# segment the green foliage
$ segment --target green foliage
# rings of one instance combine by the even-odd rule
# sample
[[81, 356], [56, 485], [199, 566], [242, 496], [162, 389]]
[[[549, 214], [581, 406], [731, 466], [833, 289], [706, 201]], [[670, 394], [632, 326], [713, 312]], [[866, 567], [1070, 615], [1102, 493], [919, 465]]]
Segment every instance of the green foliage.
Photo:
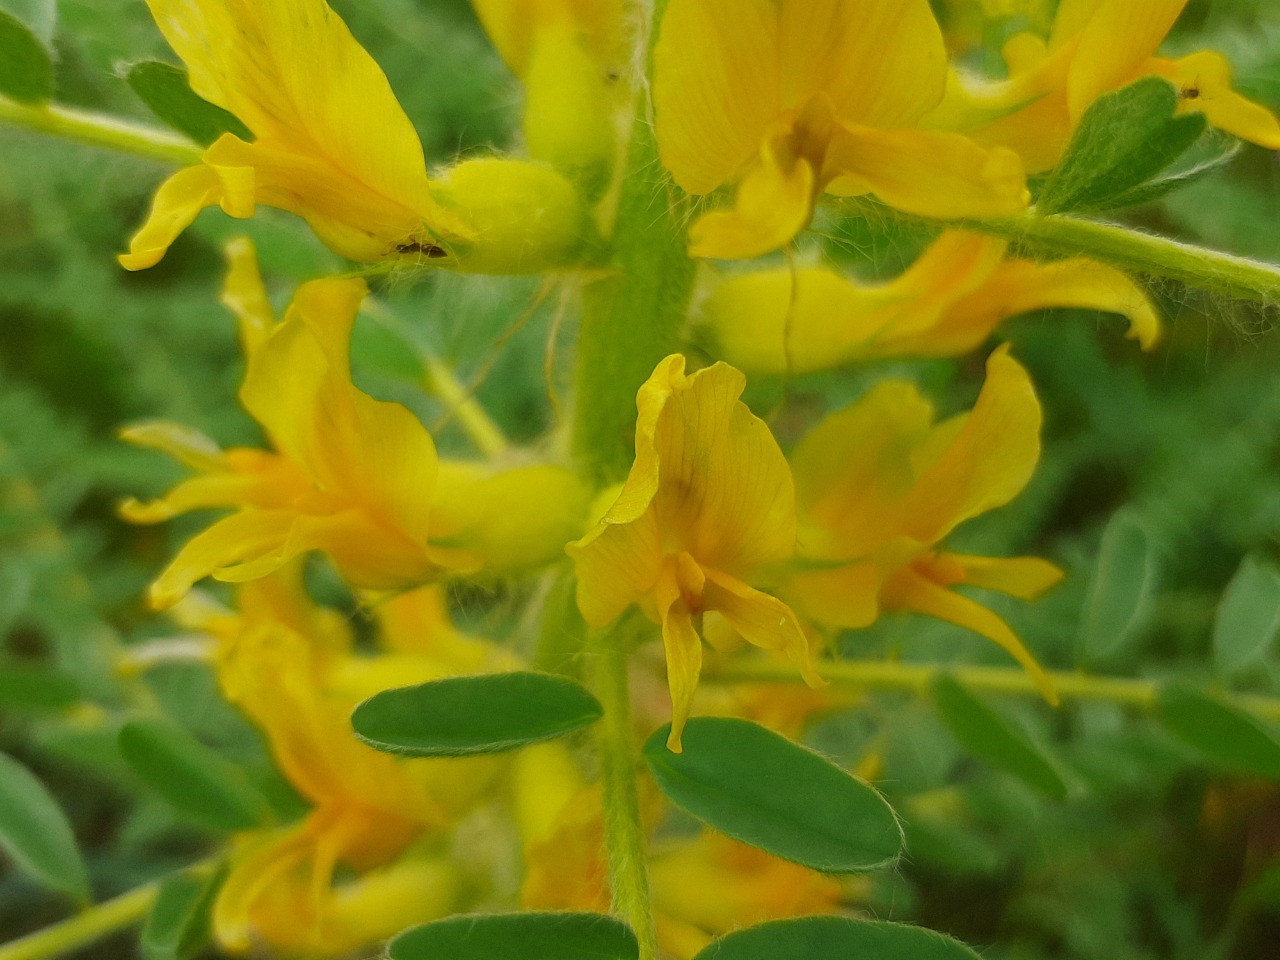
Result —
[[1182, 154], [1207, 130], [1203, 114], [1175, 115], [1179, 92], [1167, 81], [1157, 77], [1145, 77], [1120, 90], [1098, 98], [1086, 111], [1063, 158], [1040, 192], [1035, 206], [1044, 214], [1102, 209], [1133, 204], [1134, 200], [1125, 195], [1154, 177]]
[[603, 714], [599, 702], [579, 684], [557, 676], [528, 672], [516, 672], [482, 676], [447, 678], [415, 686], [383, 691], [357, 706], [351, 720], [357, 735], [365, 742], [383, 751], [419, 757], [453, 757], [502, 752], [536, 742], [557, 738], [595, 722]]
[[79, 701], [82, 695], [79, 686], [73, 677], [59, 671], [40, 666], [17, 663], [0, 665], [0, 707], [7, 709], [36, 712], [57, 712], [65, 710]]
[[1084, 660], [1091, 663], [1109, 661], [1124, 649], [1140, 632], [1151, 612], [1158, 566], [1158, 558], [1146, 524], [1140, 517], [1129, 511], [1120, 511], [1112, 518], [1103, 533], [1092, 576], [1088, 598], [1082, 617], [1081, 650]]
[[940, 716], [947, 728], [965, 748], [978, 757], [1017, 776], [1035, 789], [1052, 798], [1061, 799], [1067, 795], [1068, 788], [1057, 763], [1045, 749], [1036, 744], [1014, 725], [973, 695], [951, 676], [940, 675], [933, 685], [934, 700]]
[[24, 767], [6, 754], [0, 754], [0, 846], [20, 870], [50, 888], [67, 893], [81, 901], [89, 897], [88, 877], [71, 828], [56, 801], [38, 779]]
[[1244, 710], [1210, 695], [1185, 686], [1173, 684], [1165, 687], [1160, 691], [1157, 707], [1160, 720], [1173, 735], [1215, 764], [1230, 770], [1262, 776], [1272, 780], [1280, 780], [1280, 740], [1255, 717]]
[[1270, 649], [1280, 628], [1280, 573], [1273, 564], [1256, 556], [1247, 556], [1225, 589], [1215, 618], [1212, 639], [1215, 666], [1222, 675], [1231, 676], [1239, 674], [1263, 661]]
[[443, 956], [453, 960], [637, 960], [639, 949], [635, 935], [626, 925], [608, 916], [585, 913], [526, 913], [504, 915], [464, 915], [416, 927], [399, 935], [390, 942], [387, 949], [388, 960], [432, 960]]
[[219, 107], [206, 101], [190, 90], [186, 70], [160, 61], [148, 60], [129, 65], [125, 78], [130, 87], [161, 121], [200, 144], [210, 144], [224, 133], [230, 132], [246, 140], [252, 140], [252, 135], [236, 117]]
[[695, 960], [776, 960], [783, 957], [811, 960], [844, 960], [855, 957], [879, 960], [976, 960], [978, 954], [954, 940], [928, 929], [901, 924], [834, 917], [811, 917], [802, 919], [774, 921], [736, 932], [714, 942], [698, 954]]
[[216, 752], [205, 746], [176, 724], [157, 718], [133, 719], [123, 725], [118, 736], [121, 753], [136, 775], [165, 799], [179, 813], [197, 822], [222, 830], [246, 829], [262, 824], [267, 808], [266, 801], [245, 781], [240, 771]]
[[891, 807], [875, 789], [822, 757], [752, 722], [731, 718], [696, 717], [689, 721], [683, 733], [683, 753], [674, 753], [666, 747], [669, 725], [657, 730], [644, 745], [644, 758], [658, 785], [672, 802], [728, 835], [786, 859], [826, 872], [864, 872], [893, 864], [902, 850], [902, 830]]
[[27, 26], [9, 13], [0, 10], [0, 93], [22, 102], [42, 102], [51, 98], [54, 90], [54, 70], [49, 50]]
[[141, 949], [144, 960], [184, 960], [197, 954], [207, 945], [210, 935], [210, 918], [214, 900], [224, 878], [223, 871], [204, 868], [195, 868], [174, 873], [164, 880], [141, 933]]

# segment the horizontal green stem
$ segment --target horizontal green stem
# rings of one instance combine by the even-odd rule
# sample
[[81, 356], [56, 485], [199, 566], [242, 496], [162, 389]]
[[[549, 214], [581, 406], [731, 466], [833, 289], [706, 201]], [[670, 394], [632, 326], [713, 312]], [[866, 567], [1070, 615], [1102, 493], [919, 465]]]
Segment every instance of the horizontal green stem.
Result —
[[1081, 255], [1104, 261], [1129, 272], [1175, 280], [1190, 286], [1233, 298], [1271, 303], [1280, 301], [1280, 267], [1146, 233], [1119, 225], [1064, 215], [1040, 215], [1032, 211], [1019, 216], [999, 219], [962, 221], [958, 226], [1012, 240], [1032, 249], [1056, 254]]
[[80, 948], [106, 935], [140, 922], [150, 909], [158, 893], [159, 884], [153, 882], [127, 892], [115, 898], [88, 908], [75, 916], [11, 942], [0, 946], [0, 960], [45, 960]]
[[133, 123], [109, 116], [51, 104], [27, 105], [0, 96], [0, 121], [35, 131], [95, 146], [107, 148], [175, 165], [190, 165], [200, 162], [203, 151], [199, 145], [181, 136], [162, 130]]
[[[939, 674], [948, 674], [970, 689], [992, 693], [1040, 698], [1040, 690], [1026, 673], [1018, 669], [944, 664], [923, 664], [888, 661], [830, 661], [818, 664], [818, 672], [836, 686], [858, 689], [885, 689], [924, 693]], [[1049, 676], [1063, 700], [1106, 701], [1146, 709], [1153, 708], [1161, 685], [1155, 680], [1093, 676], [1076, 672], [1050, 672]], [[708, 682], [797, 683], [799, 679], [794, 670], [766, 659], [745, 659], [708, 669], [703, 675]], [[1270, 721], [1280, 721], [1280, 699], [1250, 695], [1233, 695], [1232, 700], [1241, 707]]]

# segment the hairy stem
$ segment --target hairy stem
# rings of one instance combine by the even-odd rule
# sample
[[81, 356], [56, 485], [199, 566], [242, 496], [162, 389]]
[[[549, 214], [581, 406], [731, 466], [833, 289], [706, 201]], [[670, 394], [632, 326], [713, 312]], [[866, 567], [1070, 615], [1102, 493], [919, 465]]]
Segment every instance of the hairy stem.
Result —
[[199, 145], [177, 134], [104, 115], [52, 104], [26, 105], [0, 96], [0, 121], [31, 130], [94, 146], [103, 147], [175, 165], [192, 165], [200, 162], [203, 151]]
[[640, 944], [640, 960], [657, 960], [656, 932], [652, 912], [646, 857], [644, 832], [640, 816], [636, 771], [638, 762], [631, 719], [627, 653], [618, 630], [597, 633], [593, 643], [594, 689], [605, 710], [598, 737], [602, 773], [606, 846], [614, 912], [631, 925]]
[[158, 894], [159, 884], [154, 882], [134, 889], [112, 899], [88, 908], [77, 915], [16, 940], [0, 946], [0, 960], [43, 960], [61, 955], [82, 947], [104, 936], [140, 922], [150, 909]]
[[[938, 675], [949, 674], [971, 690], [1040, 699], [1040, 690], [1026, 673], [1018, 669], [944, 664], [924, 664], [887, 661], [830, 661], [818, 664], [819, 673], [834, 685], [857, 689], [886, 689], [925, 693]], [[1161, 684], [1152, 680], [1093, 676], [1076, 672], [1050, 672], [1049, 677], [1063, 700], [1106, 701], [1146, 709], [1154, 708]], [[799, 683], [799, 677], [785, 665], [760, 658], [742, 660], [706, 669], [703, 679], [711, 683]], [[1267, 720], [1280, 721], [1280, 699], [1250, 695], [1233, 695], [1232, 700], [1241, 707]]]
[[1082, 255], [1106, 262], [1129, 272], [1175, 280], [1190, 286], [1233, 298], [1268, 303], [1280, 303], [1280, 267], [1180, 242], [1119, 225], [1064, 215], [1040, 215], [1032, 211], [1019, 216], [999, 219], [963, 221], [957, 226], [1013, 240], [1031, 249], [1054, 254]]

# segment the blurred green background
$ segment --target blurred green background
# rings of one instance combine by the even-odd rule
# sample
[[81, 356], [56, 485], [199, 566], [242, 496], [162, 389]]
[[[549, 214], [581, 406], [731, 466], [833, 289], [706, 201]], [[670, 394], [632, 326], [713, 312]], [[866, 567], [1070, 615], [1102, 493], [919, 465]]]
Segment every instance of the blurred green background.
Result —
[[[133, 529], [114, 516], [120, 498], [162, 492], [180, 473], [162, 457], [118, 443], [115, 429], [138, 418], [173, 418], [228, 444], [261, 442], [256, 426], [233, 403], [242, 368], [231, 319], [217, 303], [223, 242], [246, 231], [255, 238], [278, 305], [297, 282], [344, 268], [293, 217], [266, 210], [249, 224], [207, 212], [155, 269], [128, 275], [114, 261], [167, 170], [158, 164], [0, 126], [0, 747], [36, 771], [70, 815], [100, 899], [195, 860], [215, 836], [177, 817], [133, 780], [115, 752], [113, 720], [146, 697], [269, 783], [274, 775], [255, 735], [217, 696], [204, 668], [176, 663], [151, 670], [143, 685], [121, 683], [111, 668], [115, 651], [177, 632], [142, 605], [142, 589], [193, 525]], [[1222, 591], [1246, 555], [1265, 561], [1280, 553], [1280, 339], [1273, 333], [1278, 307], [1225, 301], [1168, 283], [1154, 286], [1169, 332], [1153, 354], [1140, 354], [1116, 318], [1061, 310], [1021, 317], [1000, 331], [1034, 375], [1046, 411], [1045, 454], [1031, 488], [1010, 506], [963, 527], [951, 545], [983, 554], [1039, 553], [1067, 569], [1066, 583], [1037, 605], [993, 601], [1047, 666], [1129, 676], [1176, 677], [1238, 691], [1280, 695], [1280, 660], [1274, 649], [1229, 672], [1210, 644]], [[1185, 749], [1149, 719], [1106, 702], [1052, 712], [1033, 702], [998, 701], [999, 710], [1056, 752], [1071, 789], [1065, 800], [1046, 798], [1009, 774], [969, 757], [918, 697], [882, 695], [814, 730], [814, 743], [847, 760], [875, 742], [885, 751], [884, 790], [908, 820], [910, 856], [897, 872], [878, 878], [868, 906], [882, 917], [913, 920], [951, 933], [995, 959], [1274, 958], [1280, 937], [1280, 789], [1270, 780], [1224, 772]], [[543, 367], [552, 335], [561, 392], [573, 333], [572, 308], [554, 330], [559, 293], [543, 298], [539, 280], [432, 275], [381, 281], [382, 311], [358, 324], [354, 354], [356, 381], [376, 396], [404, 401], [432, 426], [445, 411], [425, 390], [421, 358], [428, 352], [445, 359], [515, 441], [535, 441], [556, 424]], [[515, 149], [521, 92], [482, 34], [465, 0], [331, 0], [387, 73], [435, 165], [474, 151]], [[122, 64], [146, 58], [171, 59], [141, 0], [58, 0], [0, 0], [0, 7], [53, 29], [59, 102], [154, 123], [122, 78]], [[1247, 146], [1228, 167], [1158, 203], [1125, 213], [1128, 223], [1208, 246], [1280, 263], [1280, 158]], [[1209, 46], [1232, 59], [1241, 91], [1280, 109], [1280, 6], [1272, 0], [1193, 0], [1166, 48], [1176, 54]], [[855, 395], [888, 372], [917, 377], [947, 413], [973, 402], [982, 371], [976, 360], [877, 365], [751, 388], [757, 411], [784, 426], [785, 414]], [[896, 616], [844, 641], [848, 655], [1005, 664], [998, 650], [963, 632], [923, 619]], [[892, 274], [910, 259], [922, 238], [872, 215], [829, 224], [827, 254], [868, 275]], [[985, 4], [1013, 15], [972, 18], [978, 3], [936, 2], [970, 60], [981, 63], [1042, 4]], [[65, 916], [70, 905], [0, 865], [0, 940]], [[1141, 599], [1124, 635], [1099, 643], [1088, 624], [1109, 591]], [[482, 616], [502, 598], [459, 590], [460, 611]], [[84, 957], [130, 957], [133, 934], [85, 950]], [[464, 436], [450, 423], [438, 432], [444, 450], [465, 450]]]

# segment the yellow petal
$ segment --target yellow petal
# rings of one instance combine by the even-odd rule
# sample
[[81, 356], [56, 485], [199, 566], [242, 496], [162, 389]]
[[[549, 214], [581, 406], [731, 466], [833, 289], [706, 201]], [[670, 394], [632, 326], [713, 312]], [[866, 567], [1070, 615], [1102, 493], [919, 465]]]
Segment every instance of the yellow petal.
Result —
[[682, 732], [689, 716], [702, 665], [701, 639], [693, 623], [693, 613], [687, 597], [700, 598], [706, 581], [703, 572], [687, 553], [681, 553], [659, 582], [657, 603], [661, 618], [662, 633], [667, 669], [668, 684], [672, 705], [671, 728], [667, 742], [668, 749], [675, 753], [682, 753]]
[[512, 783], [515, 817], [525, 850], [551, 839], [565, 810], [587, 785], [570, 751], [559, 743], [533, 744], [519, 751], [513, 760]]
[[534, 465], [498, 471], [480, 463], [442, 462], [432, 505], [433, 541], [475, 552], [483, 559], [486, 570], [496, 574], [511, 573], [542, 565], [562, 556], [565, 544], [581, 530], [587, 510], [588, 490], [575, 473], [565, 468], [551, 465]]
[[183, 597], [196, 582], [222, 568], [250, 559], [271, 557], [276, 568], [290, 558], [281, 553], [288, 539], [294, 520], [291, 514], [280, 511], [245, 510], [216, 522], [186, 543], [149, 589], [149, 601], [154, 610], [167, 609]]
[[1152, 301], [1138, 284], [1122, 271], [1086, 258], [1072, 258], [1040, 264], [1028, 260], [1010, 259], [1001, 264], [984, 287], [957, 305], [952, 320], [954, 330], [966, 344], [979, 341], [1005, 317], [1051, 307], [1067, 307], [1096, 310], [1120, 314], [1129, 320], [1128, 338], [1137, 340], [1143, 350], [1152, 350], [1161, 336], [1161, 319]]
[[255, 247], [249, 238], [241, 237], [228, 244], [225, 250], [228, 267], [220, 300], [236, 316], [242, 348], [246, 357], [251, 357], [264, 342], [276, 323], [274, 311], [268, 298], [259, 268]]
[[1230, 65], [1222, 55], [1212, 51], [1199, 51], [1175, 61], [1153, 59], [1146, 68], [1167, 77], [1180, 87], [1179, 113], [1202, 112], [1212, 126], [1248, 141], [1272, 150], [1280, 150], [1280, 123], [1274, 113], [1261, 105], [1249, 100], [1232, 90]]
[[1011, 655], [1022, 667], [1048, 703], [1057, 706], [1059, 699], [1051, 679], [1005, 622], [990, 610], [937, 584], [908, 568], [902, 571], [887, 583], [881, 594], [881, 602], [886, 610], [906, 610], [926, 614], [971, 630], [993, 641]]
[[456, 673], [476, 673], [487, 672], [499, 664], [502, 655], [488, 643], [465, 635], [454, 625], [447, 608], [445, 587], [438, 583], [377, 599], [371, 606], [380, 627], [379, 639], [382, 647], [391, 652], [424, 656], [449, 665]]
[[685, 191], [698, 195], [708, 193], [737, 176], [741, 168], [757, 156], [766, 133], [782, 109], [777, 40], [776, 5], [768, 0], [673, 0], [667, 4], [653, 53], [653, 92], [656, 134], [662, 162]]
[[814, 669], [808, 641], [793, 611], [780, 599], [755, 589], [735, 578], [715, 570], [707, 570], [703, 595], [704, 609], [717, 611], [746, 640], [753, 645], [784, 654], [795, 663], [806, 683], [813, 687], [820, 687], [825, 683]]
[[118, 256], [119, 263], [127, 270], [145, 269], [159, 262], [177, 237], [193, 222], [201, 210], [221, 202], [223, 191], [221, 180], [212, 169], [203, 164], [180, 170], [167, 179], [156, 192], [146, 222], [131, 239], [129, 252]]
[[922, 543], [936, 543], [962, 521], [1010, 501], [1028, 483], [1039, 457], [1041, 410], [1027, 371], [1010, 357], [1006, 345], [992, 354], [987, 363], [987, 378], [973, 411], [952, 424], [942, 424], [934, 430], [950, 442], [923, 469], [903, 505], [904, 531]]
[[876, 385], [862, 400], [825, 418], [801, 440], [791, 455], [802, 522], [799, 542], [801, 555], [810, 559], [833, 561], [861, 559], [869, 556], [902, 531], [902, 502], [917, 478], [911, 455], [928, 437], [934, 411], [911, 382], [887, 380]]
[[652, 591], [662, 568], [662, 548], [655, 515], [650, 511], [633, 520], [619, 523], [603, 521], [582, 538], [567, 545], [566, 550], [575, 565], [577, 603], [586, 622], [593, 627], [601, 627], [613, 621], [628, 607]]
[[210, 473], [229, 470], [230, 466], [221, 448], [211, 439], [198, 431], [170, 421], [144, 421], [121, 429], [119, 435], [121, 439], [139, 446], [163, 452], [194, 470]]
[[733, 209], [705, 213], [690, 227], [690, 256], [726, 259], [752, 258], [763, 255], [787, 244], [809, 221], [812, 211], [815, 172], [806, 160], [797, 160], [788, 170], [781, 167], [767, 145], [762, 151], [760, 162], [750, 169], [737, 187]]
[[309, 851], [310, 839], [302, 826], [298, 825], [282, 831], [253, 834], [238, 841], [232, 855], [231, 868], [217, 895], [211, 917], [212, 932], [218, 944], [228, 950], [244, 952], [252, 948], [252, 912], [263, 891], [303, 862]]
[[1073, 123], [1077, 122], [1090, 104], [1102, 94], [1118, 88], [1135, 79], [1142, 64], [1153, 55], [1186, 5], [1187, 0], [1131, 0], [1103, 2], [1096, 0], [1066, 0], [1060, 9], [1054, 30], [1055, 38], [1075, 34], [1078, 44], [1070, 66], [1067, 91], [1070, 113]]
[[805, 617], [822, 624], [849, 629], [859, 629], [871, 625], [879, 616], [878, 592], [881, 584], [881, 574], [875, 562], [865, 562], [827, 568], [799, 569], [789, 576], [780, 591], [791, 605]]
[[985, 149], [959, 134], [921, 130], [885, 131], [863, 126], [847, 126], [835, 136], [827, 154], [827, 167], [839, 177], [828, 189], [843, 196], [871, 192], [887, 204], [910, 213], [940, 219], [1010, 216], [1024, 210], [1030, 201], [1019, 156], [1004, 147]]
[[1064, 575], [1062, 570], [1048, 561], [1034, 557], [1000, 558], [944, 553], [942, 557], [958, 565], [963, 573], [963, 582], [972, 586], [999, 591], [1026, 600], [1034, 599], [1061, 581]]

